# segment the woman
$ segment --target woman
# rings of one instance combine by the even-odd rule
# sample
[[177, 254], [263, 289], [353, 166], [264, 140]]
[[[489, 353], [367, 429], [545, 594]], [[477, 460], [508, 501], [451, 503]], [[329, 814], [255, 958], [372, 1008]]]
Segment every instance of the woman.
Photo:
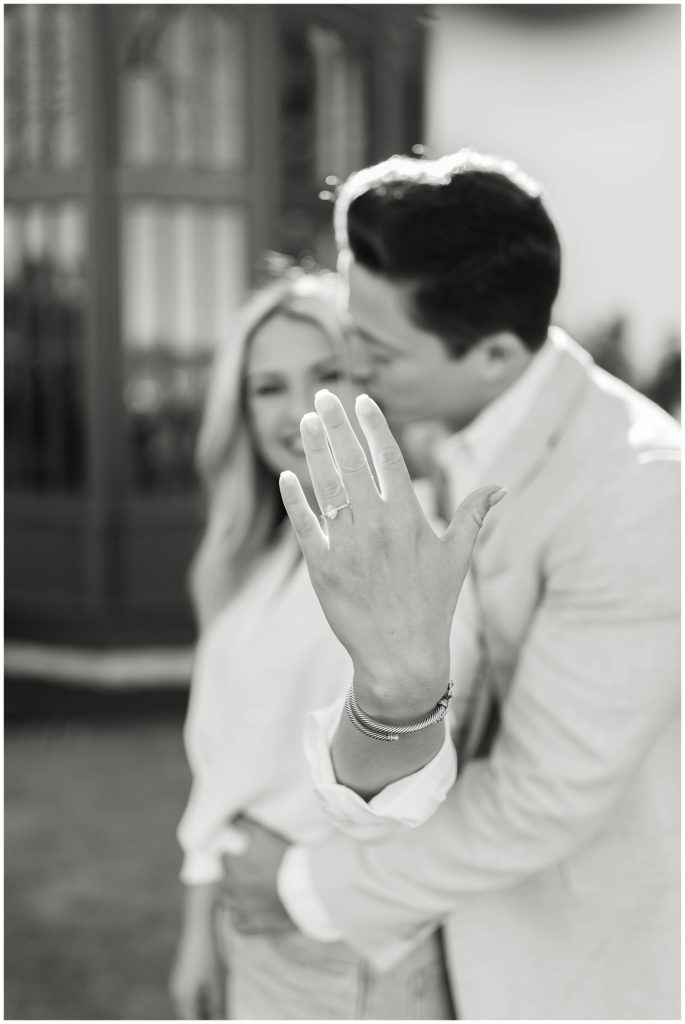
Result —
[[[181, 877], [185, 887], [183, 924], [171, 987], [179, 1017], [221, 1016], [222, 962], [227, 971], [227, 1015], [234, 1019], [450, 1018], [451, 1014], [439, 942], [434, 934], [394, 970], [380, 977], [343, 943], [318, 943], [295, 931], [277, 935], [243, 936], [233, 930], [225, 914], [216, 912], [223, 853], [240, 852], [242, 834], [231, 822], [242, 813], [295, 842], [317, 842], [330, 832], [312, 789], [301, 740], [306, 712], [331, 702], [348, 688], [352, 672], [349, 656], [333, 635], [324, 618], [278, 494], [277, 477], [284, 468], [296, 472], [305, 488], [309, 481], [299, 430], [300, 418], [312, 408], [314, 392], [323, 387], [351, 397], [348, 350], [336, 304], [334, 274], [303, 275], [263, 290], [247, 304], [212, 374], [199, 444], [199, 463], [209, 500], [208, 524], [192, 569], [192, 589], [200, 630], [185, 736], [194, 785], [177, 834], [185, 854]], [[320, 511], [310, 490], [311, 506]]]

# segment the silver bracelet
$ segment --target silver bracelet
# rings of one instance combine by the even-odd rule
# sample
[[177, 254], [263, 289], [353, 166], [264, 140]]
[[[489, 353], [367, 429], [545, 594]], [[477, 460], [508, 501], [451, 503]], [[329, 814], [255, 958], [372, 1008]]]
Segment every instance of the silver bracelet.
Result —
[[454, 692], [454, 685], [451, 680], [446, 691], [440, 699], [434, 709], [418, 722], [397, 726], [388, 725], [373, 719], [362, 711], [357, 704], [353, 686], [350, 686], [345, 698], [345, 707], [348, 717], [354, 726], [365, 735], [371, 738], [382, 741], [397, 742], [401, 736], [420, 731], [443, 720], [447, 713]]

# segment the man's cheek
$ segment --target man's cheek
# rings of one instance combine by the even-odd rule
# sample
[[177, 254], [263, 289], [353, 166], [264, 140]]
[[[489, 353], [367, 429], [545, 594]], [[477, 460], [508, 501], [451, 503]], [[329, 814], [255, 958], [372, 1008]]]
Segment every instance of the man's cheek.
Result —
[[412, 374], [404, 371], [395, 375], [392, 381], [388, 381], [386, 394], [390, 403], [397, 406], [399, 410], [410, 412], [421, 405], [423, 386], [419, 378]]
[[380, 394], [391, 399], [405, 398], [411, 390], [412, 382], [411, 376], [404, 371], [391, 365], [378, 370], [374, 381]]

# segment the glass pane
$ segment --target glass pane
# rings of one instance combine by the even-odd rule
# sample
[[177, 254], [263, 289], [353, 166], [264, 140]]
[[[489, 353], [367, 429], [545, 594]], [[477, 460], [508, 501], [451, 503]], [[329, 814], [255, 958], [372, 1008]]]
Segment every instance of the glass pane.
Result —
[[77, 28], [78, 11], [72, 6], [59, 5], [48, 9], [51, 13], [54, 62], [54, 75], [51, 92], [52, 98], [52, 153], [55, 166], [68, 167], [77, 164], [81, 147], [80, 118], [81, 114], [79, 97], [82, 93], [82, 87], [76, 76], [79, 58]]
[[194, 487], [193, 452], [210, 361], [232, 315], [244, 297], [247, 285], [246, 235], [244, 213], [236, 208], [177, 202], [138, 201], [129, 203], [123, 215], [122, 248], [123, 324], [125, 352], [125, 405], [128, 425], [133, 488], [143, 491], [182, 491]]
[[363, 86], [363, 67], [360, 59], [346, 47], [344, 37], [328, 28], [314, 25], [309, 27], [309, 45], [314, 56], [315, 78], [315, 174], [318, 182], [323, 184], [328, 175], [344, 178], [353, 171], [363, 167], [365, 162], [367, 128]]
[[280, 27], [280, 154], [282, 170], [280, 248], [296, 257], [311, 251], [323, 265], [328, 265], [333, 253], [331, 241], [331, 205], [313, 198], [328, 186], [330, 178], [342, 178], [366, 164], [369, 146], [368, 110], [370, 99], [368, 80], [371, 59], [361, 43], [311, 19], [310, 23], [282, 21]]
[[300, 25], [282, 21], [280, 34], [279, 93], [280, 100], [279, 121], [279, 151], [281, 171], [281, 190], [280, 249], [295, 256], [309, 246], [315, 227], [314, 218], [310, 210], [312, 198], [319, 186], [314, 183], [315, 148], [314, 98], [315, 94], [315, 77], [314, 62], [304, 31]]
[[122, 54], [123, 95], [122, 134], [124, 163], [138, 167], [164, 164], [168, 166], [224, 169], [243, 164], [245, 151], [244, 132], [245, 82], [243, 29], [239, 17], [224, 5], [171, 6], [164, 5], [124, 7]]
[[82, 145], [81, 123], [82, 67], [79, 50], [79, 37], [82, 15], [77, 5], [47, 5], [25, 4], [5, 7], [5, 165], [9, 168], [28, 165], [43, 168], [70, 168], [78, 163]]
[[84, 433], [82, 359], [84, 341], [85, 251], [83, 210], [74, 202], [8, 207], [5, 218], [5, 483], [12, 490], [64, 492], [80, 489], [84, 482]]

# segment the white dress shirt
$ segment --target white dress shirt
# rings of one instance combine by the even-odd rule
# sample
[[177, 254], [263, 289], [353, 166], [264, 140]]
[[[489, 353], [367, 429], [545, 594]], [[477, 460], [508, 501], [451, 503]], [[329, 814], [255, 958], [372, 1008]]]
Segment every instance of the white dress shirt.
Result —
[[[328, 818], [338, 829], [355, 838], [366, 841], [382, 840], [407, 827], [416, 827], [428, 820], [446, 796], [455, 779], [446, 768], [447, 751], [445, 743], [433, 760], [418, 773], [392, 783], [368, 804], [354, 792], [336, 782], [330, 754], [330, 747], [342, 713], [342, 701], [337, 701], [324, 710], [309, 716], [305, 736], [305, 749], [316, 791]], [[450, 491], [449, 499], [454, 510], [465, 496], [479, 486], [498, 481], [487, 479], [487, 473], [501, 449], [543, 390], [554, 366], [554, 347], [548, 339], [523, 373], [505, 392], [492, 402], [465, 429], [436, 441], [432, 457], [444, 471]], [[278, 879], [279, 896], [290, 915], [302, 931], [321, 941], [334, 941], [341, 937], [313, 886], [307, 845], [295, 845], [287, 850], [282, 862]], [[451, 717], [453, 724], [465, 713], [472, 696], [470, 688], [475, 678], [475, 665], [480, 649], [477, 637], [480, 632], [477, 598], [468, 582], [460, 595], [451, 638], [451, 671], [456, 683]], [[418, 784], [416, 777], [426, 773]]]

